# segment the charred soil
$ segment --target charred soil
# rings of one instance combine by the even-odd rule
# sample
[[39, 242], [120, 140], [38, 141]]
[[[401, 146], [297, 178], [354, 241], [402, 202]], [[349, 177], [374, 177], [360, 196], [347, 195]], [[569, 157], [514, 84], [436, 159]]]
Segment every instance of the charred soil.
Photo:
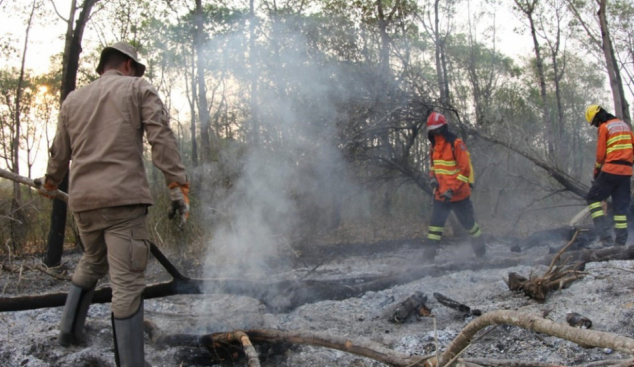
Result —
[[[427, 354], [434, 351], [436, 340], [442, 351], [475, 316], [442, 305], [432, 294], [438, 293], [484, 313], [499, 310], [509, 310], [538, 315], [565, 325], [568, 313], [577, 313], [592, 321], [591, 328], [630, 337], [634, 334], [633, 262], [628, 260], [586, 264], [584, 277], [571, 283], [567, 288], [554, 291], [541, 303], [510, 291], [504, 280], [511, 271], [519, 274], [544, 273], [548, 266], [523, 265], [477, 270], [453, 270], [342, 300], [327, 300], [302, 305], [286, 312], [273, 312], [258, 299], [233, 294], [179, 295], [145, 301], [146, 317], [167, 333], [202, 334], [249, 329], [305, 330], [377, 342], [391, 349], [408, 354]], [[61, 308], [0, 313], [0, 366], [114, 366], [109, 304], [95, 304], [91, 308], [87, 319], [87, 345], [66, 349], [57, 345], [56, 338]], [[366, 244], [338, 245], [304, 252], [291, 261], [282, 261], [268, 277], [280, 280], [345, 280], [387, 276], [402, 269], [423, 267], [421, 243], [415, 239]], [[476, 339], [464, 353], [464, 358], [513, 359], [567, 365], [577, 365], [591, 361], [627, 358], [631, 356], [605, 349], [584, 348], [574, 343], [513, 326], [499, 325]], [[296, 345], [257, 346], [262, 366], [384, 366], [378, 362], [333, 349]], [[202, 348], [156, 346], [146, 339], [146, 359], [154, 366], [246, 366], [246, 360], [233, 350], [221, 355], [212, 353]], [[13, 266], [14, 272], [3, 270], [0, 281], [3, 297], [66, 291], [68, 283], [27, 267], [38, 259], [22, 258], [3, 261]], [[512, 253], [507, 242], [490, 240], [487, 260], [514, 258], [521, 259], [536, 259], [547, 255], [549, 246], [534, 246], [521, 253]], [[416, 292], [424, 294], [432, 316], [411, 315], [400, 323], [389, 321], [395, 308]], [[436, 260], [437, 264], [459, 259], [471, 263], [478, 263], [467, 241], [454, 241], [445, 245]], [[171, 277], [152, 259], [147, 270], [147, 283], [168, 281]], [[189, 261], [175, 261], [176, 266], [189, 276], [200, 277], [202, 266]], [[67, 273], [71, 272], [80, 255], [75, 252], [64, 257]], [[555, 241], [547, 245], [560, 248], [564, 243]], [[104, 279], [98, 286], [108, 286], [108, 279]]]

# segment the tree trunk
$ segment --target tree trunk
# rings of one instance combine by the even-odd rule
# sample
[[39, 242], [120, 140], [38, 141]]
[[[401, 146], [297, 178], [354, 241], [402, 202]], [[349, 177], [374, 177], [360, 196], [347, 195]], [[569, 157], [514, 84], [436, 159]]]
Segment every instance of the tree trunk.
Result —
[[255, 30], [256, 22], [254, 0], [250, 0], [249, 27], [249, 58], [251, 83], [250, 104], [251, 115], [250, 122], [250, 129], [247, 129], [247, 142], [256, 146], [259, 144], [259, 119], [258, 96], [258, 71], [256, 64], [257, 60], [255, 48]]
[[[50, 220], [50, 227], [47, 239], [47, 249], [44, 261], [44, 264], [48, 267], [55, 267], [61, 264], [65, 234], [67, 211], [67, 203], [58, 199], [54, 199]], [[68, 184], [69, 178], [67, 173], [58, 187], [59, 190], [63, 192], [68, 192]]]
[[[196, 132], [196, 102], [197, 98], [196, 83], [196, 72], [195, 51], [192, 49], [191, 57], [191, 74], [188, 74], [187, 70], [190, 66], [186, 64], [184, 69], [187, 81], [185, 84], [187, 98], [190, 108], [190, 124], [191, 146], [191, 153], [192, 165], [195, 172], [198, 167], [198, 146]], [[199, 192], [199, 185], [198, 175], [194, 175], [189, 178], [191, 187], [195, 192]]]
[[201, 161], [203, 164], [208, 163], [212, 160], [212, 153], [210, 135], [210, 119], [208, 107], [205, 83], [205, 71], [203, 46], [204, 30], [202, 4], [201, 0], [196, 0], [195, 19], [195, 28], [194, 43], [196, 51], [198, 86], [198, 109], [201, 126], [200, 138], [201, 146]]
[[[13, 160], [12, 164], [14, 173], [19, 175], [20, 157], [21, 119], [21, 101], [24, 82], [25, 64], [30, 30], [37, 2], [33, 1], [25, 33], [25, 38], [21, 61], [21, 66], [16, 92], [14, 118], [15, 127], [12, 145], [12, 152], [11, 156]], [[21, 202], [21, 189], [19, 183], [13, 183], [13, 198], [11, 208], [11, 215], [15, 220], [11, 221], [11, 237], [15, 250], [22, 241], [22, 230], [23, 225], [19, 223], [22, 217]]]
[[540, 87], [540, 93], [543, 111], [542, 112], [543, 118], [546, 128], [546, 138], [548, 150], [548, 157], [552, 159], [554, 156], [554, 138], [547, 96], [546, 84], [543, 61], [540, 46], [537, 37], [536, 27], [534, 23], [533, 14], [537, 1], [534, 1], [530, 4], [524, 4], [527, 6], [523, 10], [528, 18], [532, 37], [533, 39], [534, 49], [536, 60], [536, 64]]
[[606, 62], [607, 69], [614, 101], [615, 115], [624, 121], [631, 125], [631, 119], [629, 111], [629, 106], [625, 97], [621, 76], [617, 61], [615, 57], [614, 50], [609, 30], [607, 19], [607, 0], [601, 0], [598, 14], [600, 22], [602, 41], [602, 47]]
[[[84, 30], [89, 18], [92, 8], [99, 0], [86, 0], [83, 5], [82, 9], [76, 22], [75, 28], [73, 30], [73, 23], [77, 9], [76, 4], [76, 0], [72, 0], [70, 15], [68, 19], [68, 23], [63, 60], [62, 83], [61, 87], [60, 100], [62, 104], [68, 94], [76, 88], [76, 84], [79, 60], [80, 55], [82, 50], [81, 45]], [[58, 266], [61, 262], [63, 249], [67, 210], [67, 204], [55, 198], [51, 215], [51, 223], [47, 243], [47, 253], [44, 262], [48, 267]], [[61, 191], [68, 192], [68, 172], [59, 187]]]
[[448, 97], [449, 93], [448, 90], [445, 90], [446, 80], [445, 82], [446, 76], [443, 71], [445, 70], [442, 65], [442, 55], [444, 51], [443, 46], [443, 42], [441, 38], [439, 26], [439, 6], [440, 0], [436, 0], [434, 3], [434, 26], [433, 30], [434, 34], [435, 52], [435, 58], [437, 75], [439, 92], [440, 96], [440, 101], [444, 103], [448, 103]]
[[[389, 55], [390, 40], [389, 36], [387, 32], [387, 27], [388, 21], [384, 13], [383, 4], [383, 0], [378, 0], [376, 1], [378, 16], [378, 20], [379, 32], [381, 40], [380, 56], [379, 61], [380, 74], [382, 79], [382, 83], [386, 83], [390, 74]], [[398, 4], [398, 0], [396, 3]]]

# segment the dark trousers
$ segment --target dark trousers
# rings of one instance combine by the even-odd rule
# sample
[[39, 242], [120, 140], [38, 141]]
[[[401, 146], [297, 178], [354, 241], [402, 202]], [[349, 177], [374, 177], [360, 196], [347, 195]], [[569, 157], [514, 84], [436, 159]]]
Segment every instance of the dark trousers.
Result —
[[450, 213], [453, 210], [462, 226], [466, 229], [473, 238], [477, 238], [481, 236], [481, 231], [479, 226], [475, 220], [473, 205], [469, 198], [455, 202], [447, 202], [434, 200], [432, 215], [428, 235], [428, 240], [435, 241], [440, 241], [443, 233], [445, 224]]
[[615, 214], [614, 217], [614, 223], [616, 238], [615, 242], [619, 245], [624, 245], [627, 240], [627, 219], [626, 215], [630, 206], [630, 196], [631, 176], [617, 175], [604, 172], [600, 172], [587, 195], [586, 199], [595, 225], [600, 234], [601, 238], [611, 237], [601, 202], [611, 196]]

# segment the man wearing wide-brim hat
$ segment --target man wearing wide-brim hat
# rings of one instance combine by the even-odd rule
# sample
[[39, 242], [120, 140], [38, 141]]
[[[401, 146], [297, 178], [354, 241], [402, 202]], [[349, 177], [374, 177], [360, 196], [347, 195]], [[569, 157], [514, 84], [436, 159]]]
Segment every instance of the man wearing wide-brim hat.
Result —
[[104, 72], [104, 68], [106, 63], [112, 59], [113, 55], [122, 54], [118, 56], [124, 56], [128, 58], [131, 63], [135, 68], [135, 74], [132, 76], [141, 77], [144, 75], [146, 67], [140, 62], [138, 58], [137, 51], [133, 46], [125, 42], [118, 42], [110, 46], [106, 47], [102, 50], [99, 63], [95, 71], [101, 76]]
[[146, 68], [139, 60], [136, 49], [128, 43], [119, 42], [103, 49], [96, 71], [100, 78], [68, 95], [61, 108], [55, 139], [51, 148], [46, 175], [39, 192], [45, 196], [59, 184], [65, 174], [69, 172], [69, 209], [73, 212], [84, 247], [84, 253], [75, 270], [61, 319], [59, 342], [64, 346], [85, 342], [83, 328], [97, 281], [109, 272], [112, 289], [112, 322], [117, 366], [137, 367], [146, 365], [143, 344], [143, 306], [142, 293], [145, 287], [145, 271], [149, 254], [149, 234], [146, 227], [148, 207], [153, 204], [143, 164], [143, 137], [144, 133], [152, 147], [153, 164], [163, 172], [172, 202], [171, 217], [178, 213], [182, 224], [187, 219], [189, 208], [189, 186], [173, 132], [169, 126], [169, 116], [154, 87], [141, 77]]

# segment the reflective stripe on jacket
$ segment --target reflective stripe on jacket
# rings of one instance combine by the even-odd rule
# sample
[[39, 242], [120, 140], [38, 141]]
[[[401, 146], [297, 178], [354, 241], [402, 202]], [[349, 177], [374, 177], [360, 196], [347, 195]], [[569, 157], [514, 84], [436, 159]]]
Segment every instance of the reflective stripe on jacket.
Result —
[[439, 186], [435, 194], [436, 200], [441, 200], [440, 195], [450, 188], [453, 192], [452, 202], [463, 200], [470, 196], [471, 190], [469, 186], [470, 166], [470, 162], [467, 149], [462, 139], [455, 139], [453, 149], [448, 141], [441, 135], [434, 135], [435, 141], [431, 158], [431, 162], [430, 175], [438, 180]]
[[69, 210], [77, 212], [109, 207], [138, 204], [153, 204], [143, 162], [143, 133], [151, 145], [152, 162], [163, 172], [167, 184], [174, 182], [184, 184], [187, 180], [174, 135], [169, 126], [169, 116], [154, 87], [144, 79], [126, 76], [115, 70], [109, 70], [92, 83], [69, 94], [61, 108], [56, 134], [50, 152], [46, 176], [58, 184], [69, 169], [71, 159], [69, 190]]
[[633, 171], [631, 165], [634, 159], [634, 152], [633, 148], [634, 136], [630, 127], [627, 123], [617, 119], [613, 119], [600, 125], [598, 129], [598, 141], [596, 155], [595, 175], [600, 171], [618, 175], [626, 175], [631, 176]]

